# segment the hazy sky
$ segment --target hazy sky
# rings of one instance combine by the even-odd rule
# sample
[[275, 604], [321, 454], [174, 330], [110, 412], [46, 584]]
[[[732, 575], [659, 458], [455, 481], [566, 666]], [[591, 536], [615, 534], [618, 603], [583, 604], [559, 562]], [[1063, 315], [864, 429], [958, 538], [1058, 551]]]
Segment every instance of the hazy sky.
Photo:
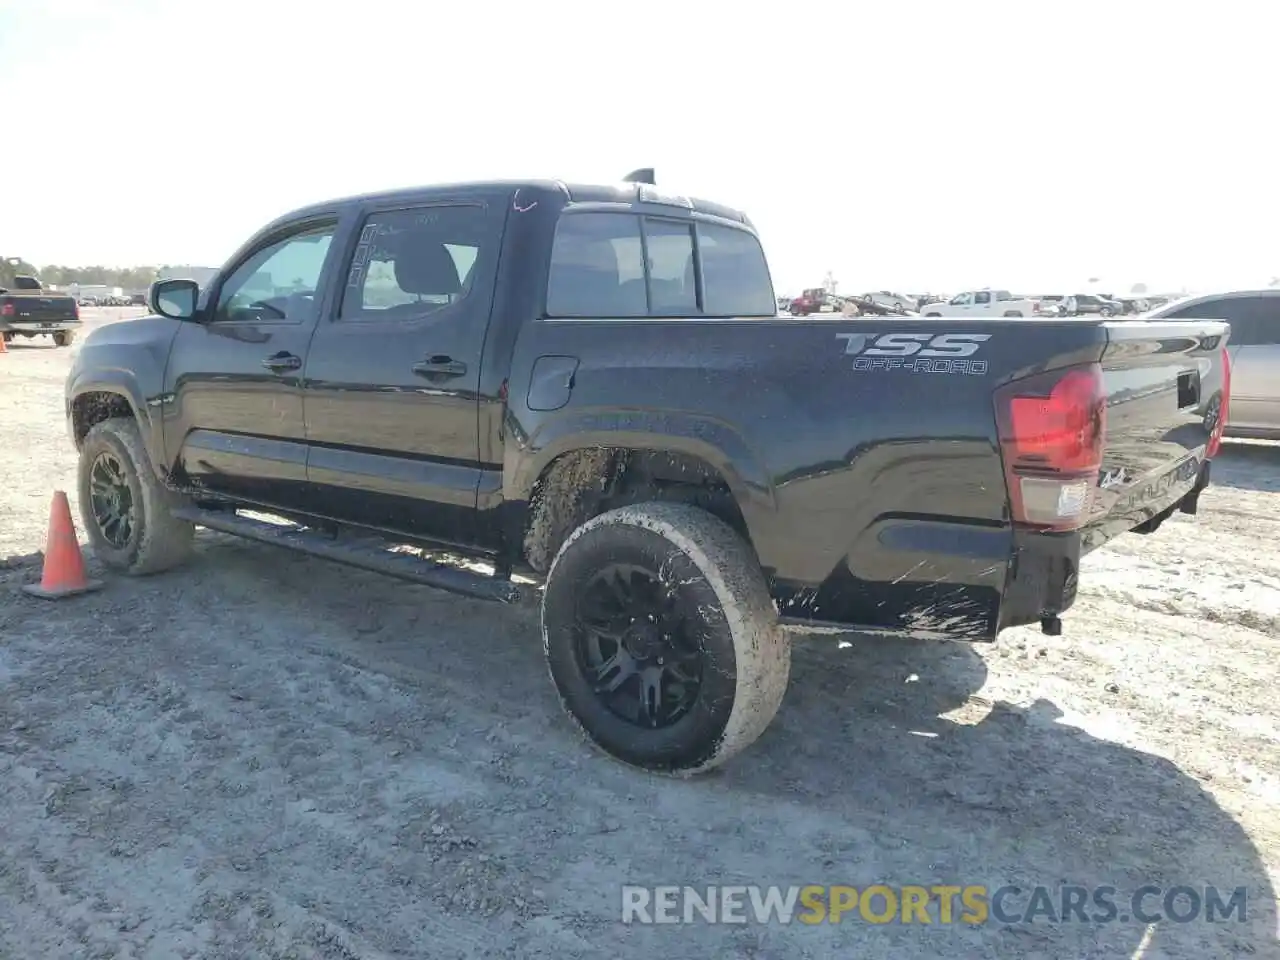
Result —
[[662, 2], [294, 2], [290, 0], [0, 0], [0, 252], [45, 264], [221, 263], [250, 232], [287, 209], [331, 196], [438, 181], [529, 176], [608, 182], [639, 166], [656, 166], [660, 186], [747, 209], [761, 231], [780, 293], [818, 284], [831, 269], [845, 292], [884, 288], [933, 292], [994, 285], [1038, 292], [1079, 287], [1095, 275], [1121, 291], [1137, 280], [1163, 287], [1264, 284], [1280, 271], [1280, 153], [1275, 46], [1280, 9], [1269, 3], [1083, 2], [784, 3]]

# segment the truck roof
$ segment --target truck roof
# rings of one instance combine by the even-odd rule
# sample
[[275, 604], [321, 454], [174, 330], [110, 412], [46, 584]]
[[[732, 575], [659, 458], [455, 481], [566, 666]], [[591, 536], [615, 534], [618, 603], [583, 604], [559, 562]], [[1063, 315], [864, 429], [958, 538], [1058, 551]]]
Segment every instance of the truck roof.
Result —
[[545, 197], [558, 199], [569, 204], [605, 203], [610, 204], [632, 204], [639, 203], [681, 207], [692, 212], [738, 222], [754, 231], [754, 226], [744, 212], [724, 205], [705, 200], [668, 193], [653, 185], [629, 182], [610, 184], [572, 184], [556, 180], [510, 180], [468, 181], [407, 187], [330, 199], [293, 210], [275, 219], [271, 226], [312, 213], [323, 213], [336, 207], [356, 203], [378, 203], [395, 200], [423, 201], [442, 196], [491, 195], [514, 195], [517, 191], [528, 195], [521, 199], [522, 205]]

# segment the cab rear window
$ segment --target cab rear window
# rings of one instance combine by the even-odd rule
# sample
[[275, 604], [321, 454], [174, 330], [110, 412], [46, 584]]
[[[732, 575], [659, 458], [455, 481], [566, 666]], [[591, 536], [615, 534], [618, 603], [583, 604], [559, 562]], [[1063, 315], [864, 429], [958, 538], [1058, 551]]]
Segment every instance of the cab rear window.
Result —
[[555, 236], [547, 294], [546, 316], [556, 318], [697, 317], [747, 317], [776, 315], [776, 305], [767, 263], [757, 237], [747, 230], [684, 219], [668, 219], [619, 213], [569, 213], [561, 217]]

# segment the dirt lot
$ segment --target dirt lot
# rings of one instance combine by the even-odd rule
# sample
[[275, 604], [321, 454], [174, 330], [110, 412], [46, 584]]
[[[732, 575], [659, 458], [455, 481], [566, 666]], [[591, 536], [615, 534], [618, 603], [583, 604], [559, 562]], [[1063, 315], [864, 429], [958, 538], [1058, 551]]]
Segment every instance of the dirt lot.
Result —
[[[1277, 957], [1275, 893], [1280, 863], [1280, 447], [1234, 444], [1220, 462], [1200, 518], [1177, 518], [1151, 537], [1131, 535], [1088, 560], [1081, 597], [1060, 639], [1012, 630], [992, 647], [801, 639], [787, 701], [764, 739], [721, 774], [685, 783], [643, 776], [602, 758], [583, 745], [561, 714], [542, 662], [535, 607], [496, 608], [203, 532], [197, 561], [185, 570], [144, 580], [111, 579], [100, 593], [50, 605], [18, 592], [38, 575], [52, 489], [74, 490], [75, 457], [62, 420], [61, 391], [70, 352], [31, 340], [0, 356], [0, 447], [6, 478], [0, 521], [0, 957], [775, 957]], [[1140, 885], [1248, 888], [1246, 922], [897, 924], [622, 926], [621, 884], [873, 883], [1114, 886], [1121, 906]]]

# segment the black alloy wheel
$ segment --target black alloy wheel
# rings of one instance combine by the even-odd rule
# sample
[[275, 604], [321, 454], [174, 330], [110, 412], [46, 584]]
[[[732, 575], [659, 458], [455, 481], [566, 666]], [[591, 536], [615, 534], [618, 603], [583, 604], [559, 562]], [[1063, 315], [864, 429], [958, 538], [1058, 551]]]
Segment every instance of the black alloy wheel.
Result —
[[129, 547], [137, 527], [136, 510], [132, 491], [123, 465], [114, 453], [104, 451], [97, 456], [90, 469], [89, 482], [92, 517], [99, 531], [110, 546], [123, 551]]
[[721, 520], [689, 503], [641, 502], [610, 510], [585, 522], [560, 546], [548, 572], [542, 607], [543, 649], [561, 702], [590, 741], [617, 760], [652, 771], [688, 776], [712, 769], [746, 748], [765, 730], [781, 702], [789, 676], [790, 650], [757, 558], [744, 539]]
[[663, 584], [658, 572], [640, 564], [618, 562], [604, 567], [585, 585], [578, 602], [575, 651], [577, 663], [601, 704], [617, 717], [648, 730], [668, 728], [690, 712], [698, 700], [702, 687], [703, 653], [698, 618], [684, 608], [687, 601], [676, 591]]

